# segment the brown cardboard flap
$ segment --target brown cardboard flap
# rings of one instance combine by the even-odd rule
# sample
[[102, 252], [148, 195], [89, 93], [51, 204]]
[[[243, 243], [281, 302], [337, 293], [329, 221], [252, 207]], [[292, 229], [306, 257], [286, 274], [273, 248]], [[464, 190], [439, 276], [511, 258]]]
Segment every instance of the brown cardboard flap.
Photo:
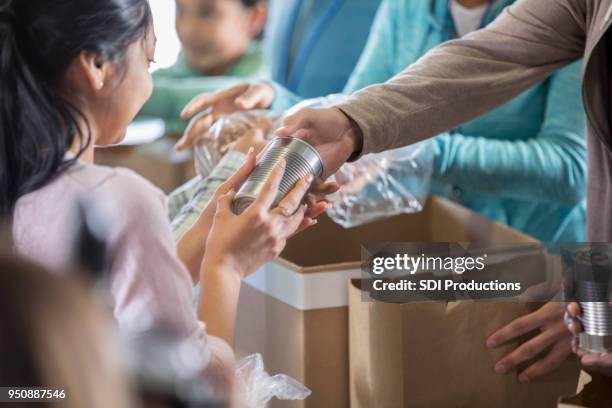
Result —
[[559, 401], [558, 408], [608, 408], [612, 407], [612, 376], [606, 375], [591, 373], [591, 379], [578, 394], [568, 397], [560, 398]]
[[319, 222], [316, 227], [307, 230], [290, 240], [281, 256], [283, 262], [289, 261], [291, 269], [304, 273], [310, 273], [328, 270], [350, 269], [359, 268], [361, 244], [365, 242], [475, 242], [488, 241], [500, 243], [536, 242], [533, 238], [507, 227], [489, 220], [441, 197], [432, 196], [428, 199], [423, 211], [419, 213], [401, 215], [351, 229], [345, 229], [324, 216], [320, 217]]

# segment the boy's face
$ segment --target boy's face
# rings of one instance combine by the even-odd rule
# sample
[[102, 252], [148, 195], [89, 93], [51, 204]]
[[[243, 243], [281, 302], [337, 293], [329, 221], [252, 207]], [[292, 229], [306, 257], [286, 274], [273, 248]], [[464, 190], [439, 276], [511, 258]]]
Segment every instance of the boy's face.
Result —
[[262, 7], [266, 7], [264, 2], [260, 5], [249, 8], [244, 6], [241, 0], [176, 0], [176, 27], [178, 35], [183, 47], [184, 55], [189, 66], [203, 73], [211, 75], [221, 75], [245, 54], [250, 43], [261, 31], [265, 22], [265, 12], [262, 20]]

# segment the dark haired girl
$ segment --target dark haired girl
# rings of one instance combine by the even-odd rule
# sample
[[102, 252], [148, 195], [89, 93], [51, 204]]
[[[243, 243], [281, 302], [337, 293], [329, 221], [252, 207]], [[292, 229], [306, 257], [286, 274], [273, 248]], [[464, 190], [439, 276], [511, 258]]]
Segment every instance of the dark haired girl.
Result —
[[[212, 202], [176, 247], [166, 216], [166, 197], [148, 182], [128, 170], [93, 165], [94, 145], [102, 146], [121, 142], [126, 128], [151, 94], [152, 83], [148, 68], [154, 57], [155, 39], [148, 0], [0, 0], [0, 215], [12, 222], [14, 241], [19, 251], [56, 270], [61, 270], [70, 259], [70, 243], [67, 238], [76, 218], [75, 203], [84, 196], [103, 204], [113, 217], [110, 223], [110, 244], [116, 251], [109, 278], [114, 315], [121, 329], [128, 330], [161, 323], [173, 325], [186, 336], [194, 336], [202, 342], [202, 355], [213, 373], [225, 372], [233, 357], [229, 345], [232, 340], [239, 288], [241, 279], [280, 253], [288, 237], [297, 230], [313, 224], [300, 202], [308, 184], [304, 179], [276, 209], [270, 208], [283, 172], [282, 166], [278, 167], [261, 197], [242, 215], [236, 216], [229, 210], [234, 190], [254, 168], [255, 156], [249, 152], [246, 164], [218, 190]], [[196, 317], [191, 308], [192, 285], [201, 278], [203, 288]], [[205, 320], [209, 335], [204, 331]]]

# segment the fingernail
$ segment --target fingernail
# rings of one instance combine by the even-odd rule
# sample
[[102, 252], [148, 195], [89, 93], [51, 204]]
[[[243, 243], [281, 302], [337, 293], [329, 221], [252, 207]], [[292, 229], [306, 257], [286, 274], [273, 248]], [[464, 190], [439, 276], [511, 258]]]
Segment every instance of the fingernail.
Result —
[[254, 148], [252, 145], [248, 150], [247, 155], [249, 155], [253, 154], [255, 149]]
[[504, 364], [500, 363], [497, 363], [494, 368], [495, 372], [499, 374], [503, 374], [506, 372], [506, 368]]
[[488, 339], [486, 342], [486, 346], [489, 348], [495, 348], [497, 346], [497, 342], [493, 339]]
[[529, 381], [529, 377], [527, 375], [523, 374], [521, 374], [520, 376], [519, 374], [518, 381], [521, 383], [527, 383]]
[[314, 176], [312, 175], [308, 175], [306, 179], [306, 180], [308, 183], [312, 183], [314, 179]]
[[314, 219], [316, 220], [312, 220], [310, 225], [313, 226], [317, 224], [318, 224], [318, 220]]

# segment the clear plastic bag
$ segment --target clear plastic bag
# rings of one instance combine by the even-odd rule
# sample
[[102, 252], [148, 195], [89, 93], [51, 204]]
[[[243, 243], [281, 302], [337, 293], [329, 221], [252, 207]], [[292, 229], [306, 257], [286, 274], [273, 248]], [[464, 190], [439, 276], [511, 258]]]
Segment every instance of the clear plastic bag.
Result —
[[[358, 162], [345, 164], [334, 177], [342, 187], [340, 191], [331, 197], [332, 208], [327, 212], [331, 219], [345, 228], [350, 228], [403, 213], [412, 213], [421, 211], [429, 191], [434, 159], [435, 146], [433, 141], [426, 141], [416, 145], [363, 157]], [[207, 176], [236, 141], [252, 128], [262, 129], [267, 138], [271, 138], [273, 133], [282, 123], [283, 118], [305, 108], [328, 108], [348, 100], [348, 96], [341, 94], [333, 94], [327, 96], [305, 100], [294, 106], [283, 115], [276, 114], [263, 110], [238, 112], [218, 120], [205, 138], [201, 140], [195, 150], [196, 167], [202, 176]]]
[[336, 181], [341, 185], [341, 189], [330, 198], [333, 207], [327, 212], [331, 219], [345, 228], [350, 228], [403, 213], [412, 213], [421, 211], [429, 192], [435, 151], [433, 141], [426, 141], [418, 144], [377, 154], [366, 155], [356, 162], [345, 164], [334, 176]]
[[271, 139], [273, 133], [280, 125], [284, 117], [304, 108], [319, 108], [328, 107], [346, 100], [347, 96], [339, 94], [329, 95], [329, 96], [305, 100], [297, 104], [284, 114], [273, 113], [267, 110], [257, 110], [237, 112], [221, 118], [215, 122], [207, 134], [203, 135], [194, 148], [194, 154], [195, 166], [199, 174], [203, 177], [208, 176], [224, 155], [232, 148], [234, 144], [250, 130], [255, 128], [263, 130], [266, 139]]
[[228, 151], [232, 149], [233, 145], [251, 129], [262, 129], [266, 138], [272, 138], [272, 133], [278, 126], [281, 119], [280, 115], [264, 110], [254, 110], [250, 111], [238, 112], [219, 119], [211, 128], [208, 133], [199, 140], [194, 149], [194, 158], [197, 171], [203, 177], [207, 177], [221, 159]]
[[[381, 153], [364, 156], [358, 162], [345, 164], [333, 177], [341, 186], [341, 190], [330, 197], [333, 207], [327, 212], [331, 219], [345, 228], [351, 228], [381, 219], [404, 213], [412, 213], [422, 211], [424, 203], [429, 193], [434, 160], [435, 145], [433, 141], [426, 141], [418, 144]], [[303, 108], [325, 108], [334, 106], [347, 100], [348, 96], [341, 94], [333, 94], [328, 96], [306, 100], [296, 105], [287, 112], [287, 116]]]
[[272, 376], [265, 371], [262, 356], [257, 353], [246, 357], [242, 359], [237, 363], [236, 376], [239, 382], [239, 387], [241, 394], [239, 400], [243, 404], [248, 408], [264, 408], [271, 399], [276, 398], [280, 400], [305, 400], [311, 393], [311, 391], [293, 378], [283, 374], [279, 374]]

